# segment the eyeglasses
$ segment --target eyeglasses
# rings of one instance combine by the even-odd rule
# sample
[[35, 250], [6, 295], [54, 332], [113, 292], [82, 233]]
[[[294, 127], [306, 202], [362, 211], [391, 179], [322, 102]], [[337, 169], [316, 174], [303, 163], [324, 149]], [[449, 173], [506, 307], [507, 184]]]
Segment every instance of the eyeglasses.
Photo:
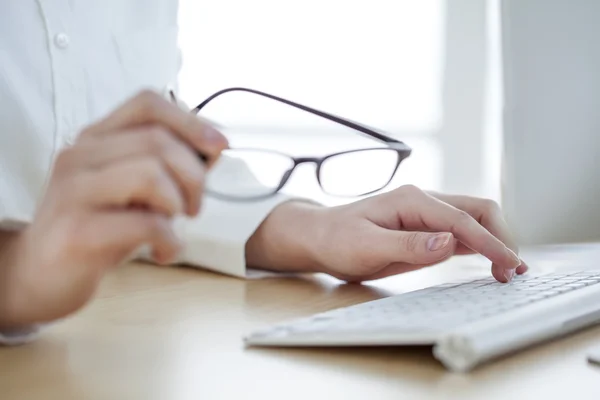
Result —
[[349, 128], [384, 145], [376, 147], [363, 148], [339, 152], [321, 157], [294, 157], [277, 151], [255, 148], [230, 148], [223, 151], [219, 159], [207, 177], [205, 192], [211, 196], [230, 201], [245, 201], [260, 200], [274, 195], [285, 187], [296, 168], [302, 164], [311, 163], [316, 165], [316, 180], [324, 193], [340, 197], [358, 197], [375, 193], [389, 185], [396, 173], [401, 162], [410, 156], [412, 151], [409, 146], [374, 128], [260, 91], [241, 87], [233, 87], [216, 92], [193, 109], [192, 113], [198, 114], [215, 98], [231, 92], [244, 92], [263, 97], [295, 108]]

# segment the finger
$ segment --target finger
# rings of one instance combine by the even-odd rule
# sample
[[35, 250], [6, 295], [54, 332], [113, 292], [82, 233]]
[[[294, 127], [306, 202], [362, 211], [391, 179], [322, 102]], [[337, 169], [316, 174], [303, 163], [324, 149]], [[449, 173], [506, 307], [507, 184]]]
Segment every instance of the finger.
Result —
[[105, 118], [89, 127], [82, 132], [82, 138], [119, 131], [139, 125], [156, 124], [163, 126], [171, 131], [207, 158], [210, 166], [214, 163], [223, 149], [227, 148], [228, 144], [224, 136], [214, 128], [198, 119], [193, 114], [185, 112], [178, 107], [154, 92], [145, 91], [127, 102]]
[[455, 255], [469, 255], [477, 253], [471, 249], [460, 242], [458, 242], [456, 246], [455, 253]]
[[[468, 213], [493, 235], [501, 241], [517, 255], [519, 250], [516, 242], [513, 237], [507, 224], [501, 209], [497, 203], [491, 200], [477, 198], [466, 196], [459, 196], [439, 194], [434, 194], [435, 197]], [[497, 264], [492, 264], [492, 272], [494, 276], [507, 273], [502, 266]], [[508, 275], [514, 275], [509, 270]], [[523, 271], [521, 270], [515, 272]]]
[[521, 266], [519, 266], [516, 270], [517, 275], [522, 275], [528, 272], [529, 268], [527, 264], [524, 262], [522, 262]]
[[501, 240], [512, 250], [518, 254], [518, 246], [510, 230], [499, 205], [495, 202], [488, 199], [483, 199], [467, 196], [461, 196], [436, 193], [431, 193], [432, 196], [446, 203], [466, 212], [487, 229]]
[[124, 131], [118, 135], [100, 135], [91, 139], [84, 141], [79, 145], [81, 162], [88, 168], [99, 168], [111, 163], [120, 162], [130, 158], [149, 156], [159, 158], [184, 194], [187, 214], [194, 216], [199, 212], [204, 180], [204, 167], [190, 147], [159, 125], [139, 127]]
[[150, 157], [141, 157], [125, 161], [114, 163], [97, 171], [87, 171], [78, 175], [73, 186], [77, 191], [76, 196], [77, 200], [94, 208], [124, 208], [134, 205], [141, 206], [149, 210], [170, 216], [183, 212], [184, 208], [183, 196], [176, 184], [160, 162]]
[[182, 246], [180, 241], [173, 232], [172, 227], [168, 218], [160, 214], [131, 210], [112, 210], [95, 214], [81, 232], [85, 250], [90, 256], [102, 261], [97, 264], [104, 266], [108, 265], [115, 266], [125, 261], [140, 247], [147, 244], [153, 248], [153, 254], [158, 263], [169, 263], [175, 260]]
[[[470, 255], [476, 253], [476, 252], [471, 249], [463, 244], [459, 242], [458, 241], [454, 254], [457, 255]], [[521, 265], [515, 270], [517, 275], [522, 275], [526, 273], [529, 269], [528, 265], [522, 260], [521, 261]]]
[[[467, 246], [505, 269], [514, 271], [521, 263], [517, 255], [467, 213], [422, 192], [414, 189], [411, 195], [406, 197], [408, 205], [403, 209], [399, 210], [404, 225], [409, 229], [423, 229], [423, 225], [429, 230], [441, 232], [450, 232], [460, 241]], [[504, 282], [508, 282], [507, 275], [494, 273], [494, 277], [498, 280]]]
[[439, 262], [453, 255], [454, 249], [454, 242], [452, 233], [441, 233], [397, 231], [393, 230], [381, 229], [377, 236], [371, 235], [374, 240], [369, 245], [370, 250], [380, 257], [384, 257], [380, 262], [385, 265], [399, 262], [417, 265], [425, 265]]

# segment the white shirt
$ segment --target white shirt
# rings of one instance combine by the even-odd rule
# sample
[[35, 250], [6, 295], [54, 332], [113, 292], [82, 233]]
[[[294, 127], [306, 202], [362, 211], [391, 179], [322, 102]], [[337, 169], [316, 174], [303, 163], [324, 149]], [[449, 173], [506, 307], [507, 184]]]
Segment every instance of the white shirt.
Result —
[[[177, 41], [178, 0], [0, 0], [0, 125], [0, 229], [17, 229], [31, 221], [37, 204], [43, 194], [45, 182], [58, 151], [73, 141], [80, 130], [89, 123], [100, 118], [142, 89], [151, 88], [160, 91], [171, 85], [175, 86], [181, 62]], [[176, 229], [186, 246], [179, 261], [241, 277], [246, 276], [245, 243], [269, 212], [287, 198], [279, 195], [265, 201], [240, 204], [224, 202], [206, 197], [200, 217], [193, 220], [176, 220]]]

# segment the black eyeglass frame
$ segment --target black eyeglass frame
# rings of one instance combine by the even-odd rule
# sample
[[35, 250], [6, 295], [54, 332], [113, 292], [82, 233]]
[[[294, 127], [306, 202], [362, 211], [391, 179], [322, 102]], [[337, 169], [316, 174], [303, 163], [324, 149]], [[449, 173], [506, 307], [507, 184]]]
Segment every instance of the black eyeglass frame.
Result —
[[323, 186], [321, 180], [321, 173], [322, 165], [330, 158], [355, 152], [390, 149], [397, 152], [397, 161], [388, 181], [381, 187], [372, 191], [352, 196], [334, 195], [338, 197], [359, 197], [368, 195], [378, 192], [388, 186], [393, 179], [401, 163], [412, 154], [412, 149], [403, 142], [393, 138], [380, 130], [322, 111], [270, 94], [256, 90], [242, 87], [231, 87], [214, 93], [194, 108], [191, 112], [197, 114], [214, 99], [226, 93], [238, 91], [250, 93], [271, 99], [342, 125], [352, 129], [370, 138], [383, 143], [387, 147], [362, 148], [338, 152], [321, 157], [295, 157], [279, 152], [265, 149], [241, 148], [232, 148], [231, 150], [241, 150], [258, 151], [274, 153], [287, 157], [293, 161], [293, 166], [285, 172], [278, 186], [272, 192], [250, 197], [238, 197], [225, 195], [207, 190], [211, 196], [230, 201], [255, 201], [271, 197], [280, 191], [288, 182], [294, 171], [300, 165], [306, 163], [316, 164], [316, 178], [321, 189], [325, 194], [330, 194]]

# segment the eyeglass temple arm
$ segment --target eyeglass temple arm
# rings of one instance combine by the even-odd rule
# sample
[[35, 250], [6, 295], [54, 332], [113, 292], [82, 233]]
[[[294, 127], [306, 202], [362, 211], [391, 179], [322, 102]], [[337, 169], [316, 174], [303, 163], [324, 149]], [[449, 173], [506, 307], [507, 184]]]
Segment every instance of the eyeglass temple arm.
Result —
[[206, 99], [192, 110], [192, 112], [197, 114], [200, 110], [206, 106], [210, 101], [223, 94], [234, 91], [240, 91], [252, 93], [258, 95], [272, 99], [313, 114], [329, 120], [358, 131], [371, 137], [386, 143], [391, 143], [404, 144], [404, 143], [378, 131], [361, 124], [342, 118], [336, 116], [313, 108], [260, 91], [252, 89], [240, 87], [234, 87], [221, 90], [215, 93]]

